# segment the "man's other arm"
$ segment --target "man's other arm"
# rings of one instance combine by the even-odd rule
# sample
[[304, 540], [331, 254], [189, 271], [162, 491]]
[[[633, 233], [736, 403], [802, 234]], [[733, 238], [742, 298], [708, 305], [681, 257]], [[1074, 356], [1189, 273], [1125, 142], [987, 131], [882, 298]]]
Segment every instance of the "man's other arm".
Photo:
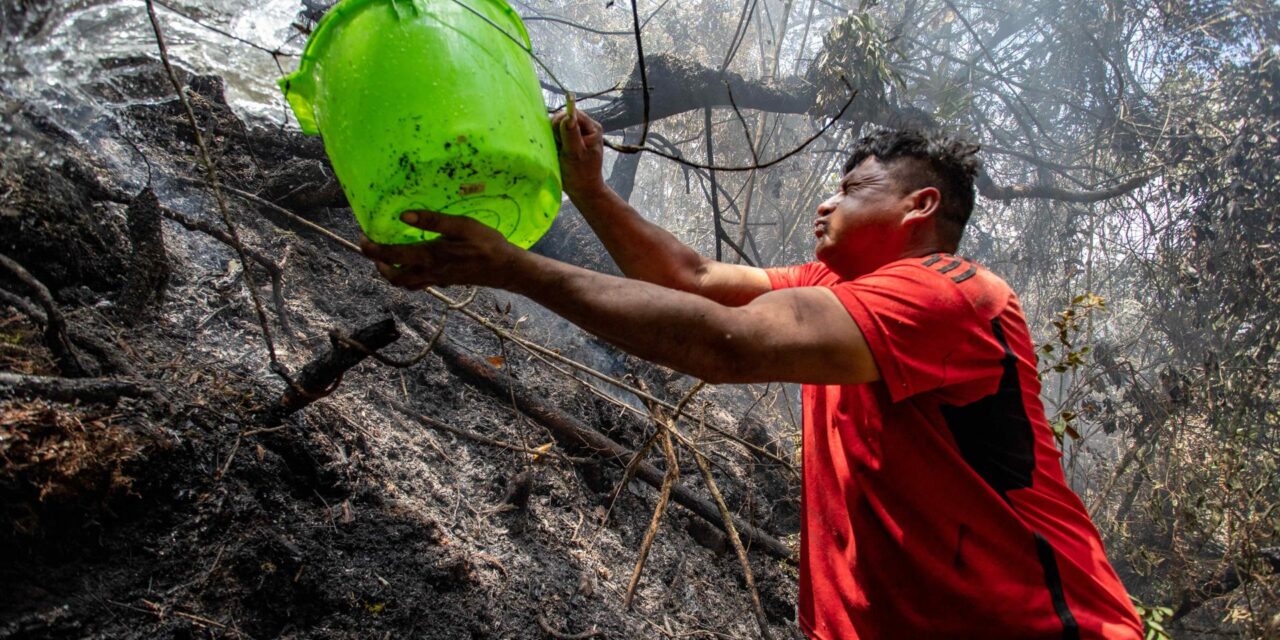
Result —
[[552, 124], [558, 140], [561, 170], [566, 192], [625, 275], [632, 278], [702, 296], [725, 305], [741, 306], [772, 289], [764, 269], [742, 265], [732, 265], [703, 257], [681, 242], [669, 232], [645, 219], [604, 182], [601, 172], [603, 153], [603, 127], [576, 109], [572, 115], [562, 112], [553, 117]]

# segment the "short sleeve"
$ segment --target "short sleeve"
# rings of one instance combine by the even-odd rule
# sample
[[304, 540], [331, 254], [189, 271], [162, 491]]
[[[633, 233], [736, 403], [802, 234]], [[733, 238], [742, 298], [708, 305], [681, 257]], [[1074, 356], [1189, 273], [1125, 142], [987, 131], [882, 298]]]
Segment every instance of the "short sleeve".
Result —
[[1007, 352], [993, 330], [992, 319], [975, 309], [958, 284], [948, 277], [914, 263], [900, 263], [831, 287], [863, 333], [893, 401], [942, 388], [979, 383], [986, 379], [998, 384]]
[[773, 290], [811, 286], [828, 286], [838, 281], [838, 277], [820, 262], [815, 261], [809, 263], [784, 267], [769, 268], [765, 270], [769, 278]]

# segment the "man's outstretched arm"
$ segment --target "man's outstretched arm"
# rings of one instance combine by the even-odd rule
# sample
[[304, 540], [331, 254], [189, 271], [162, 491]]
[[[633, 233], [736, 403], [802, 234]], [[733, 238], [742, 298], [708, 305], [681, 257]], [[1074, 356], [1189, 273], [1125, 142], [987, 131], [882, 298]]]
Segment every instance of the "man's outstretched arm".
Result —
[[768, 277], [762, 269], [743, 265], [732, 265], [704, 258], [664, 229], [646, 220], [606, 184], [601, 173], [603, 154], [603, 128], [579, 110], [570, 115], [564, 111], [553, 116], [552, 123], [558, 141], [560, 162], [565, 191], [607, 249], [613, 259], [628, 277], [700, 295], [721, 303], [734, 306], [744, 304], [771, 289]]
[[504, 288], [524, 295], [598, 336], [635, 355], [715, 383], [777, 381], [822, 384], [855, 384], [877, 380], [880, 376], [861, 331], [832, 292], [824, 288], [797, 288], [768, 293], [741, 307], [727, 306], [697, 295], [646, 282], [592, 272], [519, 249], [490, 228], [466, 218], [419, 212], [405, 215], [405, 222], [441, 234], [439, 239], [419, 245], [364, 245], [365, 254], [377, 261], [378, 270], [394, 284], [413, 289], [439, 284], [472, 284]]

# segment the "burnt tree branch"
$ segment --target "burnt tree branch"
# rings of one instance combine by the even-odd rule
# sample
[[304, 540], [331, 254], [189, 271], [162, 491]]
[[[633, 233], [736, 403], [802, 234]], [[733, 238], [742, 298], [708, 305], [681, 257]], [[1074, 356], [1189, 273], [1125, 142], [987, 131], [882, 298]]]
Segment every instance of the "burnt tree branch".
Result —
[[[105, 368], [105, 373], [116, 373], [130, 378], [136, 375], [135, 369], [124, 356], [120, 349], [103, 339], [79, 326], [71, 325], [66, 328], [68, 337], [72, 343], [95, 357]], [[48, 316], [33, 303], [21, 296], [0, 289], [0, 304], [8, 305], [26, 315], [33, 324], [45, 326]]]
[[335, 339], [330, 348], [303, 367], [294, 380], [295, 384], [286, 389], [272, 413], [273, 422], [277, 423], [285, 417], [330, 394], [340, 382], [345, 372], [362, 362], [371, 352], [383, 348], [398, 339], [399, 332], [392, 319], [386, 319], [357, 330], [350, 338], [361, 347], [347, 345]]
[[[810, 111], [816, 100], [817, 88], [802, 77], [795, 76], [777, 81], [747, 79], [738, 74], [720, 71], [673, 55], [664, 54], [647, 57], [645, 83], [648, 87], [649, 109], [646, 117], [638, 65], [631, 74], [626, 91], [601, 106], [583, 110], [610, 132], [647, 122], [651, 123], [694, 110], [715, 107], [757, 110], [783, 114], [804, 114]], [[1135, 177], [1110, 188], [1094, 190], [1077, 190], [1045, 185], [998, 185], [985, 172], [976, 180], [979, 193], [990, 200], [1047, 199], [1078, 203], [1090, 203], [1117, 197], [1133, 191], [1149, 181], [1149, 176]], [[857, 102], [843, 112], [839, 119], [871, 122], [888, 127], [933, 128], [938, 124], [930, 115], [909, 107]], [[657, 154], [677, 161], [669, 155]]]
[[75, 401], [112, 404], [125, 397], [136, 398], [147, 397], [155, 394], [158, 390], [147, 381], [100, 378], [67, 378], [16, 374], [8, 372], [0, 372], [0, 398], [24, 397], [69, 402]]
[[[655, 121], [704, 107], [729, 107], [734, 100], [739, 107], [782, 113], [804, 113], [813, 105], [816, 90], [798, 77], [775, 84], [744, 79], [739, 73], [725, 73], [673, 55], [652, 55], [646, 59], [645, 79], [649, 89], [649, 122]], [[620, 96], [600, 107], [584, 111], [603, 126], [607, 132], [645, 123], [645, 101], [641, 90], [639, 65], [633, 70], [630, 83], [636, 90], [623, 91]]]
[[1084, 204], [1106, 200], [1126, 194], [1144, 185], [1150, 180], [1150, 176], [1141, 176], [1133, 178], [1110, 188], [1095, 190], [1077, 190], [1048, 185], [996, 185], [986, 173], [980, 175], [976, 181], [978, 192], [984, 197], [991, 200], [1047, 199]]

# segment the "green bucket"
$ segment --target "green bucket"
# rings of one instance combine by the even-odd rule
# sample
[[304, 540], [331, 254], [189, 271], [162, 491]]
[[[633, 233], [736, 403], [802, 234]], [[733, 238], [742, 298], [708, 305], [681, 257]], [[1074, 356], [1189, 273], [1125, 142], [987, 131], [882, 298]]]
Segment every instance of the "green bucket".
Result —
[[552, 132], [531, 57], [517, 42], [529, 47], [531, 42], [518, 15], [502, 0], [342, 0], [323, 17], [309, 38], [297, 70], [279, 82], [305, 134], [322, 134], [325, 148], [359, 223], [368, 239], [384, 244], [405, 244], [429, 240], [438, 236], [403, 224], [398, 217], [405, 210], [428, 210], [470, 217], [493, 227], [518, 246], [528, 248], [546, 232], [560, 206], [561, 181]]

